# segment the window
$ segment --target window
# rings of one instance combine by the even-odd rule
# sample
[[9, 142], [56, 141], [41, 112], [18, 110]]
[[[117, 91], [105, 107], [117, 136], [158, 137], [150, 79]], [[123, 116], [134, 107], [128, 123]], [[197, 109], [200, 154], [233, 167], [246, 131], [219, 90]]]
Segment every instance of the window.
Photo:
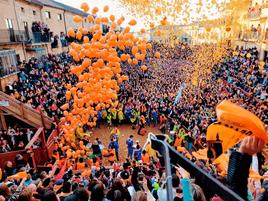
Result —
[[33, 11], [33, 15], [36, 15], [36, 11], [34, 9]]
[[23, 23], [24, 27], [28, 27], [28, 22], [24, 21]]
[[25, 11], [24, 7], [21, 7], [21, 12], [24, 13]]
[[51, 19], [51, 15], [49, 11], [45, 11], [45, 15], [46, 19]]
[[5, 21], [6, 23], [6, 27], [9, 29], [13, 29], [13, 25], [12, 20], [7, 18]]
[[58, 20], [62, 20], [62, 14], [58, 14]]

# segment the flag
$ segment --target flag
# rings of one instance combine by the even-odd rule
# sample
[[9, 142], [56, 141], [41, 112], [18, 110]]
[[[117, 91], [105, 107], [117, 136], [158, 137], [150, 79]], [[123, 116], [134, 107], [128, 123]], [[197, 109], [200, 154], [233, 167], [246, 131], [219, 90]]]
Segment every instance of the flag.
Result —
[[179, 102], [180, 99], [182, 94], [183, 89], [186, 87], [186, 84], [184, 83], [183, 82], [179, 89], [176, 96], [174, 103], [174, 105], [178, 104], [176, 103]]

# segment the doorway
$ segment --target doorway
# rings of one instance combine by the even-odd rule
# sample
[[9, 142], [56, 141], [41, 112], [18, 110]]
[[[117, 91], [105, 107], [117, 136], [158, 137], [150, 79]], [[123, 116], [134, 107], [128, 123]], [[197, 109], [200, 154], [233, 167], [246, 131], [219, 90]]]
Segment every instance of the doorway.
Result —
[[10, 39], [10, 42], [15, 42], [15, 36], [12, 20], [8, 18], [4, 21], [6, 21], [6, 26], [8, 30]]
[[28, 22], [24, 21], [23, 23], [25, 32], [26, 40], [29, 40], [30, 36], [29, 38], [29, 33]]

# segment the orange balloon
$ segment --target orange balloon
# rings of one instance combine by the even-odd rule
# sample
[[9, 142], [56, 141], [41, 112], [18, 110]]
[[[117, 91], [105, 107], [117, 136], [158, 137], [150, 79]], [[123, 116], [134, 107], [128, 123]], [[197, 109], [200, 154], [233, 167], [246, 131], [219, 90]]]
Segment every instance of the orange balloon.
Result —
[[132, 55], [135, 55], [138, 51], [138, 47], [137, 46], [133, 46], [135, 47], [132, 47]]
[[130, 27], [127, 26], [127, 28], [126, 26], [124, 32], [126, 33], [130, 32]]
[[141, 33], [145, 33], [146, 32], [144, 28], [143, 27], [140, 31]]
[[129, 64], [132, 64], [132, 59], [129, 58], [128, 61]]
[[123, 81], [128, 81], [129, 79], [129, 77], [125, 75], [121, 76], [121, 77]]
[[167, 25], [167, 18], [165, 17], [164, 19], [159, 22], [164, 26]]
[[124, 61], [128, 60], [128, 55], [124, 54], [122, 54], [120, 58], [121, 58], [122, 61]]
[[72, 57], [77, 56], [77, 52], [73, 49], [70, 49], [69, 53]]
[[156, 52], [154, 56], [159, 59], [161, 56], [162, 55], [158, 52]]
[[115, 16], [114, 15], [110, 15], [110, 19], [113, 23], [115, 19]]
[[124, 22], [120, 19], [117, 20], [117, 25], [119, 25], [119, 26]]
[[90, 66], [91, 64], [91, 59], [87, 58], [86, 57], [82, 63], [82, 65], [81, 65], [83, 69], [84, 69]]
[[101, 24], [101, 18], [97, 17], [96, 19], [95, 17], [95, 24]]
[[102, 19], [101, 17], [101, 22], [105, 24], [108, 24], [109, 23], [109, 19], [107, 17], [103, 17]]
[[157, 30], [156, 33], [157, 36], [161, 36], [161, 31], [159, 30]]
[[94, 7], [92, 10], [92, 14], [96, 14], [99, 10], [98, 7]]
[[135, 57], [133, 60], [133, 64], [136, 65], [138, 64], [138, 61]]
[[83, 35], [87, 35], [88, 34], [88, 30], [85, 28], [83, 28], [81, 32], [82, 32]]
[[135, 19], [131, 19], [133, 20], [130, 20], [128, 24], [131, 26], [135, 26], [137, 23]]
[[75, 23], [79, 23], [83, 22], [83, 18], [81, 16], [77, 15], [75, 15], [74, 17], [73, 15], [73, 20]]
[[230, 32], [231, 31], [231, 27], [227, 27], [225, 28], [226, 32]]
[[69, 104], [67, 103], [61, 106], [62, 111], [63, 110], [65, 110], [69, 108]]
[[103, 9], [104, 12], [108, 12], [109, 10], [109, 6], [107, 5], [105, 5]]
[[85, 12], [87, 12], [89, 9], [89, 7], [87, 3], [85, 2], [83, 2], [80, 6], [81, 9]]
[[71, 89], [72, 85], [71, 84], [67, 84], [66, 87], [68, 90]]
[[121, 16], [120, 19], [122, 22], [126, 19], [125, 18], [124, 16]]
[[142, 65], [141, 68], [142, 71], [146, 71], [147, 70], [147, 66], [146, 65]]
[[76, 34], [76, 38], [79, 40], [81, 40], [83, 35], [82, 34], [79, 30]]
[[66, 111], [64, 111], [63, 114], [66, 118], [68, 116], [68, 112]]
[[74, 39], [75, 35], [75, 32], [73, 28], [70, 28], [67, 33], [67, 34], [69, 37], [73, 37]]
[[117, 28], [117, 24], [114, 22], [113, 21], [111, 25], [112, 29], [116, 29]]
[[92, 15], [88, 15], [87, 18], [89, 22], [90, 23], [94, 21], [94, 17]]
[[147, 43], [146, 46], [147, 49], [152, 49], [152, 45], [149, 43]]
[[84, 36], [83, 39], [84, 44], [85, 43], [89, 43], [89, 37], [88, 36]]

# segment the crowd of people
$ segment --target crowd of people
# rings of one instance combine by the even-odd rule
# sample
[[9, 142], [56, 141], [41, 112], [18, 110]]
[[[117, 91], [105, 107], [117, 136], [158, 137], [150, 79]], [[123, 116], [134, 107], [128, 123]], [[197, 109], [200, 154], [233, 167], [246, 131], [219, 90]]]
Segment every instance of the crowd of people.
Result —
[[59, 55], [50, 55], [47, 57], [43, 57], [40, 59], [32, 58], [27, 62], [23, 62], [19, 67], [20, 71], [19, 76], [19, 80], [11, 84], [6, 87], [6, 93], [35, 109], [39, 111], [43, 111], [45, 115], [56, 118], [62, 115], [62, 111], [60, 110], [60, 106], [64, 103], [65, 99], [65, 84], [69, 83], [74, 84], [77, 79], [69, 74], [69, 71], [72, 60], [70, 56], [65, 53], [63, 53]]
[[50, 30], [47, 25], [47, 24], [39, 22], [33, 22], [32, 25], [31, 29], [33, 34], [34, 40], [37, 42], [49, 42], [50, 40], [51, 34]]
[[[266, 178], [264, 182], [264, 194], [257, 187], [257, 182], [247, 191], [247, 182], [251, 160], [251, 155], [258, 153], [265, 144], [256, 138], [244, 139], [239, 150], [231, 153], [227, 178], [221, 176], [213, 165], [193, 157], [191, 152], [206, 147], [206, 128], [216, 120], [215, 106], [222, 100], [229, 99], [254, 113], [267, 125], [267, 108], [264, 101], [267, 97], [267, 65], [263, 69], [258, 66], [258, 53], [256, 49], [240, 50], [235, 56], [231, 53], [221, 62], [214, 65], [211, 71], [211, 76], [197, 86], [191, 83], [192, 70], [191, 63], [187, 58], [194, 53], [187, 44], [180, 44], [174, 47], [170, 47], [154, 43], [153, 49], [163, 53], [161, 60], [156, 60], [149, 57], [142, 63], [150, 67], [145, 72], [126, 63], [122, 62], [122, 71], [129, 77], [129, 81], [121, 83], [118, 99], [119, 103], [116, 108], [107, 108], [97, 112], [97, 127], [107, 123], [111, 129], [111, 142], [105, 147], [99, 138], [92, 142], [86, 134], [81, 134], [91, 129], [86, 126], [77, 128], [75, 142], [69, 143], [62, 135], [55, 140], [55, 148], [48, 166], [52, 166], [52, 171], [38, 173], [28, 167], [27, 163], [18, 156], [20, 160], [14, 164], [7, 162], [2, 178], [2, 184], [0, 188], [0, 200], [62, 200], [66, 201], [75, 200], [109, 201], [120, 200], [167, 200], [166, 174], [163, 162], [163, 157], [153, 150], [148, 142], [144, 147], [130, 135], [126, 142], [126, 146], [128, 153], [128, 159], [122, 159], [118, 150], [118, 140], [120, 133], [117, 124], [130, 124], [132, 129], [136, 129], [138, 134], [144, 135], [148, 126], [158, 126], [162, 134], [169, 134], [168, 142], [205, 171], [226, 183], [244, 199], [252, 199], [266, 200], [268, 191]], [[76, 77], [69, 74], [69, 70], [72, 60], [67, 53], [59, 55], [50, 55], [39, 60], [35, 59], [23, 63], [20, 67], [19, 81], [7, 87], [6, 92], [12, 96], [37, 110], [41, 110], [51, 117], [58, 118], [62, 116], [61, 106], [65, 101], [65, 86], [69, 83], [73, 85], [78, 81]], [[189, 182], [190, 177], [179, 167], [172, 165], [172, 180], [174, 200], [182, 200], [184, 195], [192, 195], [195, 200], [206, 200], [203, 190], [197, 184], [191, 183], [191, 192], [187, 193], [187, 189], [181, 184]], [[268, 161], [263, 159], [259, 169], [263, 176], [267, 176], [264, 164]], [[17, 135], [10, 134], [11, 143], [19, 141]], [[222, 200], [215, 196], [213, 200]], [[28, 176], [21, 177], [22, 172]], [[248, 191], [251, 197], [247, 198]]]
[[28, 129], [24, 129], [16, 128], [17, 129], [12, 128], [9, 126], [10, 127], [6, 130], [0, 130], [0, 153], [3, 153], [18, 150], [23, 150], [27, 144], [28, 143], [29, 143], [34, 134], [34, 130], [29, 128]]
[[[19, 201], [29, 201], [38, 200], [45, 201], [49, 200], [54, 201], [89, 201], [119, 201], [123, 200], [142, 201], [167, 200], [167, 193], [168, 195], [166, 172], [164, 164], [164, 158], [152, 149], [150, 143], [146, 144], [141, 154], [137, 149], [133, 152], [129, 149], [133, 146], [134, 140], [132, 135], [125, 141], [130, 155], [124, 162], [118, 163], [112, 163], [111, 167], [102, 163], [104, 156], [111, 160], [116, 160], [116, 154], [109, 155], [104, 151], [99, 155], [97, 150], [101, 149], [98, 139], [92, 144], [90, 150], [97, 153], [93, 156], [86, 153], [87, 149], [83, 154], [81, 150], [78, 156], [66, 156], [65, 150], [65, 146], [59, 138], [57, 142], [57, 146], [52, 155], [53, 162], [50, 171], [37, 172], [30, 168], [31, 161], [25, 161], [22, 155], [18, 154], [14, 163], [7, 161], [1, 175], [0, 196], [0, 200]], [[245, 200], [256, 200], [263, 201], [267, 200], [268, 188], [268, 172], [265, 173], [263, 182], [264, 190], [260, 191], [256, 190], [257, 181], [249, 181], [249, 189], [247, 186], [250, 166], [253, 155], [261, 151], [265, 144], [264, 142], [255, 137], [248, 137], [242, 141], [239, 149], [231, 153], [228, 170], [228, 175], [223, 182], [227, 185]], [[171, 167], [173, 200], [198, 200], [203, 201], [207, 200], [203, 190], [195, 183], [187, 172], [180, 167], [173, 164]], [[198, 160], [192, 160], [197, 166], [201, 166], [204, 161]], [[222, 200], [219, 196], [215, 195], [211, 200]], [[73, 147], [73, 151], [77, 150]]]

